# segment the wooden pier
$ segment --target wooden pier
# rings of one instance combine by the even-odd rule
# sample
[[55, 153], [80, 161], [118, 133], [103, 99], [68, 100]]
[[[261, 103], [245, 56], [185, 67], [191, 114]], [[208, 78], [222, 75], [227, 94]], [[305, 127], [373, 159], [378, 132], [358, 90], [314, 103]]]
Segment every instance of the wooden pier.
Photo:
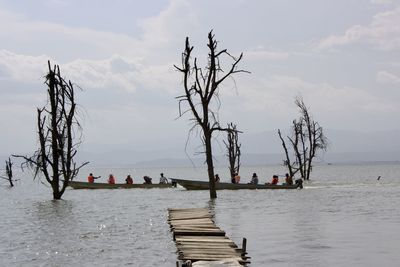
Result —
[[244, 237], [242, 248], [240, 248], [231, 240], [225, 236], [225, 232], [215, 225], [211, 214], [207, 209], [197, 208], [192, 208], [188, 209], [168, 209], [169, 215], [168, 219], [174, 239], [176, 243], [179, 262], [177, 262], [177, 266], [236, 266], [242, 266], [249, 263], [246, 251], [246, 240]]

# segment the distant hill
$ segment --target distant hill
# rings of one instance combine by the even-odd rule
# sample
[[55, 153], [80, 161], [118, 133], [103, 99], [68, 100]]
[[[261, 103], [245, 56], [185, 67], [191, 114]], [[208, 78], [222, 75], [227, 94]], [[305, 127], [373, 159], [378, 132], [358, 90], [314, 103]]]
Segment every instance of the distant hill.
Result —
[[[203, 154], [194, 156], [194, 151], [199, 150], [196, 140], [189, 146], [186, 155], [185, 150], [186, 138], [175, 137], [167, 140], [152, 140], [147, 143], [143, 141], [138, 144], [96, 144], [92, 143], [84, 144], [78, 154], [80, 161], [90, 161], [92, 166], [112, 166], [116, 167], [133, 166], [164, 167], [171, 166], [201, 166], [204, 162]], [[325, 131], [330, 143], [329, 150], [317, 159], [315, 163], [344, 163], [374, 161], [400, 161], [400, 130], [367, 132], [329, 129]], [[242, 144], [242, 165], [282, 164], [283, 152], [276, 130], [257, 133], [250, 134], [244, 133], [239, 137]], [[215, 162], [216, 166], [226, 166], [226, 159], [222, 141], [214, 145]], [[3, 154], [0, 158], [0, 169], [5, 166], [4, 162], [8, 156]]]

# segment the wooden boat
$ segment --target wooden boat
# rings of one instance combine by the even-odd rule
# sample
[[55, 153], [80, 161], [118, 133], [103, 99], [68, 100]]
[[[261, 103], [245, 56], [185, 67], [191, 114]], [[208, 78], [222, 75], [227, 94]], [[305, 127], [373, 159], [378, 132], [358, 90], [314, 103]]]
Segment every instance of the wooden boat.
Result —
[[[272, 185], [260, 184], [256, 185], [252, 184], [240, 184], [224, 183], [218, 182], [220, 183], [216, 183], [216, 190], [228, 190], [251, 189], [293, 189], [302, 188], [302, 183], [298, 183], [293, 185]], [[175, 182], [188, 190], [209, 190], [209, 182], [207, 181], [198, 181], [178, 179], [173, 179]]]
[[119, 184], [97, 183], [93, 183], [78, 181], [70, 181], [69, 180], [68, 185], [74, 189], [124, 189], [143, 188], [147, 189], [156, 188], [169, 188], [174, 187], [174, 183], [164, 184]]

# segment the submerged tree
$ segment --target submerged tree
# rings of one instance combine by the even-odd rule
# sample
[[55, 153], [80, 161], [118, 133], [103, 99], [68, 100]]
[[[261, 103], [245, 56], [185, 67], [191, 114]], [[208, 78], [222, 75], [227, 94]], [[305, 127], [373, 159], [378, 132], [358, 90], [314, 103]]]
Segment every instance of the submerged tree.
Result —
[[[206, 156], [206, 160], [210, 185], [210, 198], [216, 198], [217, 196], [215, 188], [213, 158], [212, 153], [212, 137], [214, 132], [219, 131], [233, 131], [230, 129], [221, 127], [219, 122], [218, 113], [220, 103], [218, 98], [220, 85], [229, 77], [237, 73], [247, 71], [237, 69], [237, 65], [241, 61], [243, 54], [236, 58], [229, 54], [226, 49], [222, 50], [217, 50], [217, 42], [214, 37], [214, 35], [211, 30], [208, 35], [208, 42], [207, 46], [209, 50], [207, 61], [207, 66], [203, 68], [198, 67], [197, 58], [191, 59], [193, 48], [189, 43], [189, 38], [186, 39], [184, 52], [182, 54], [182, 67], [175, 66], [183, 75], [184, 94], [176, 98], [179, 100], [179, 118], [188, 112], [192, 113], [192, 120], [194, 124], [190, 131], [199, 126], [202, 132], [202, 140]], [[226, 56], [233, 61], [232, 65], [226, 68], [221, 65], [222, 58]], [[188, 107], [182, 108], [182, 103], [186, 103]]]
[[239, 142], [239, 131], [237, 131], [237, 127], [235, 124], [232, 123], [228, 124], [228, 129], [230, 129], [227, 134], [227, 141], [223, 140], [227, 150], [227, 154], [229, 162], [229, 169], [231, 177], [232, 178], [234, 178], [236, 173], [239, 173], [240, 167], [241, 148], [241, 144]]
[[40, 173], [44, 176], [46, 180], [52, 187], [54, 199], [61, 199], [69, 181], [74, 179], [78, 175], [80, 168], [89, 163], [85, 162], [78, 166], [75, 161], [75, 157], [77, 153], [77, 148], [81, 142], [81, 127], [76, 114], [75, 90], [71, 81], [67, 81], [61, 76], [58, 64], [52, 68], [49, 60], [45, 84], [47, 85], [48, 101], [46, 106], [37, 109], [37, 130], [39, 142], [39, 146], [32, 156], [25, 156], [15, 155], [25, 159], [24, 165], [34, 170], [34, 175], [35, 179]]
[[9, 159], [5, 161], [6, 165], [6, 170], [5, 168], [6, 174], [6, 176], [0, 176], [0, 178], [8, 181], [11, 187], [13, 187], [14, 186], [13, 181], [13, 175], [12, 166], [13, 164], [10, 158], [7, 158]]
[[7, 177], [11, 187], [13, 187], [14, 186], [13, 181], [13, 173], [12, 168], [13, 162], [12, 164], [10, 157], [6, 162], [6, 171]]
[[[298, 97], [295, 101], [296, 106], [300, 109], [300, 115], [299, 119], [293, 121], [293, 124], [291, 130], [291, 136], [287, 136], [287, 140], [289, 141], [289, 148], [287, 145], [280, 130], [277, 131], [285, 153], [286, 159], [284, 160], [284, 164], [288, 169], [289, 174], [293, 177], [298, 171], [302, 179], [309, 180], [313, 165], [311, 164], [319, 151], [326, 151], [328, 146], [328, 139], [324, 134], [323, 129], [318, 122], [314, 121], [309, 111], [302, 98]], [[292, 161], [291, 156], [295, 158]]]

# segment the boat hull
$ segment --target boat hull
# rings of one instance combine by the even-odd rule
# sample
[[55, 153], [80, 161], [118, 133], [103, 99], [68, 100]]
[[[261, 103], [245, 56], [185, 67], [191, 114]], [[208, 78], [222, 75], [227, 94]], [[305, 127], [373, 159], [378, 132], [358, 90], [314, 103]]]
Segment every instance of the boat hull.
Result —
[[[216, 183], [216, 190], [232, 190], [247, 189], [251, 190], [260, 189], [295, 189], [299, 188], [299, 185], [272, 185], [260, 184], [256, 185], [252, 184], [242, 184], [222, 183]], [[209, 190], [209, 182], [207, 181], [197, 181], [178, 179], [174, 179], [175, 182], [188, 190]]]
[[143, 188], [147, 189], [156, 188], [169, 188], [173, 187], [173, 184], [119, 184], [97, 183], [92, 183], [77, 181], [69, 181], [68, 186], [72, 187], [74, 189], [126, 189]]

